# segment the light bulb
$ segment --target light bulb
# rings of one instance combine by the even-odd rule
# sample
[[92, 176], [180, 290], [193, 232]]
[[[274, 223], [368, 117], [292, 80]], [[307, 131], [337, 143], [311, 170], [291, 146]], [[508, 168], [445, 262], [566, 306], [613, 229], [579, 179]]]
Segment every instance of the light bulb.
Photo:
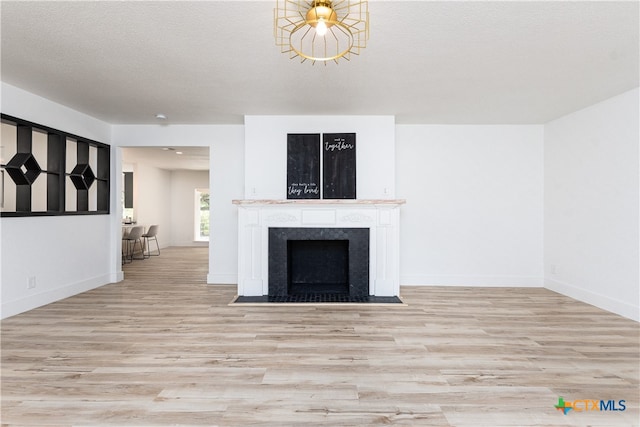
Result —
[[317, 24], [316, 27], [316, 33], [320, 36], [324, 36], [327, 32], [327, 26], [324, 20], [325, 19], [320, 19]]

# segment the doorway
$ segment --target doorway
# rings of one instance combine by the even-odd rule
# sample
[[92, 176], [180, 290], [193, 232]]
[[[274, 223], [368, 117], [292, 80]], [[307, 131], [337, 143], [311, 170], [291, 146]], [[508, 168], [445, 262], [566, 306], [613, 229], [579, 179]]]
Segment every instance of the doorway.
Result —
[[[194, 193], [206, 189], [208, 199], [209, 177], [209, 147], [178, 147], [147, 146], [143, 147], [121, 147], [122, 157], [123, 184], [129, 179], [130, 184], [122, 186], [121, 205], [123, 231], [133, 226], [143, 226], [146, 232], [151, 225], [158, 225], [158, 240], [161, 250], [160, 260], [165, 254], [165, 248], [179, 249], [200, 248], [199, 253], [206, 252], [207, 257], [197, 256], [204, 265], [204, 281], [208, 267], [208, 239], [201, 238], [201, 234], [195, 234], [194, 229], [200, 229], [199, 217], [208, 217], [209, 212], [203, 215], [202, 206], [194, 204]], [[126, 277], [133, 269], [128, 264], [122, 269]]]

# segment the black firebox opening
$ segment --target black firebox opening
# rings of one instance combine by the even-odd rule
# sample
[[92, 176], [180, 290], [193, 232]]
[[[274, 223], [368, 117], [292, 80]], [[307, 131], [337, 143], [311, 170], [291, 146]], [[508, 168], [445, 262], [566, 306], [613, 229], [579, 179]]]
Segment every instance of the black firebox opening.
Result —
[[[270, 299], [281, 301], [299, 300], [301, 295], [318, 297], [322, 299], [337, 296], [336, 301], [343, 299], [358, 301], [369, 297], [369, 253], [370, 237], [368, 228], [269, 227], [268, 240], [268, 295]], [[294, 258], [301, 258], [292, 261], [290, 256], [293, 247]], [[306, 282], [305, 288], [301, 290], [298, 284]], [[298, 250], [297, 245], [302, 245], [302, 249]]]
[[288, 295], [313, 294], [349, 294], [349, 240], [287, 240], [288, 290]]

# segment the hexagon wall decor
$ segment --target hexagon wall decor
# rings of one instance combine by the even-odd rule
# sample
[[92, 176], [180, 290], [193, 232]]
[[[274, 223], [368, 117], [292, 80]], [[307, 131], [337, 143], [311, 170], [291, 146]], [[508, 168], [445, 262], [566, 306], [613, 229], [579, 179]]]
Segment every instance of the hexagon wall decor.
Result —
[[88, 190], [95, 181], [95, 176], [89, 164], [77, 164], [74, 168], [70, 174], [70, 178], [74, 185], [77, 190]]
[[[15, 217], [53, 215], [94, 214], [109, 214], [110, 202], [110, 146], [106, 144], [4, 114], [0, 114], [2, 129], [4, 155], [12, 158], [5, 164], [1, 164], [3, 175], [5, 170], [10, 179], [1, 179], [0, 198], [3, 202], [0, 216], [5, 217]], [[75, 165], [71, 171], [67, 173], [67, 162]], [[73, 148], [69, 148], [67, 141], [74, 141]], [[73, 185], [67, 185], [70, 180]]]
[[31, 153], [17, 153], [10, 160], [5, 167], [8, 174], [15, 183], [17, 185], [31, 185], [38, 177], [42, 171], [35, 158]]

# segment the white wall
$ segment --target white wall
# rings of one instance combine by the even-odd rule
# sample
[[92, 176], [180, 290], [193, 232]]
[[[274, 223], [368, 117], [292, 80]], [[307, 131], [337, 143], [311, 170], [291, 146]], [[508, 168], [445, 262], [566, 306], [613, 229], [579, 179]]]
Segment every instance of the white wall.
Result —
[[[1, 250], [0, 255], [2, 270], [0, 275], [2, 303], [0, 316], [4, 318], [113, 281], [115, 277], [115, 266], [118, 261], [117, 254], [110, 250], [109, 238], [116, 230], [112, 225], [111, 219], [114, 215], [114, 202], [111, 203], [111, 215], [102, 215], [12, 218], [0, 218]], [[105, 143], [110, 144], [110, 125], [83, 114], [6, 84], [2, 83], [1, 110], [6, 114]], [[35, 277], [36, 287], [28, 290], [29, 277]]]
[[393, 116], [245, 116], [245, 199], [286, 199], [287, 147], [287, 133], [356, 133], [356, 194], [358, 199], [394, 199], [395, 179], [395, 136]]
[[210, 247], [208, 283], [229, 284], [236, 284], [238, 280], [238, 211], [237, 206], [232, 204], [232, 199], [243, 199], [244, 179], [244, 134], [242, 127], [238, 127], [227, 139], [223, 138], [216, 139], [211, 149], [210, 190], [211, 215], [210, 220]]
[[[112, 143], [117, 146], [210, 146], [210, 162], [209, 187], [211, 195], [211, 205], [208, 283], [223, 284], [236, 283], [238, 266], [237, 257], [237, 242], [238, 238], [237, 221], [237, 208], [232, 203], [232, 199], [242, 199], [244, 184], [244, 127], [237, 125], [114, 125], [112, 131]], [[121, 163], [117, 167], [121, 171]]]
[[545, 287], [636, 320], [640, 319], [639, 227], [639, 90], [636, 89], [553, 121], [545, 125], [545, 230], [544, 235]]
[[142, 162], [133, 164], [134, 178], [134, 217], [138, 224], [147, 227], [154, 224], [159, 226], [158, 239], [160, 247], [177, 246], [208, 246], [208, 242], [194, 242], [194, 189], [199, 188], [209, 188], [209, 171], [191, 171], [185, 170], [171, 171], [160, 169]]
[[170, 190], [172, 183], [172, 172], [158, 168], [142, 163], [136, 163], [133, 170], [134, 192], [134, 218], [138, 225], [144, 226], [146, 231], [150, 225], [159, 225], [158, 240], [161, 247], [168, 246], [172, 220], [172, 195]]
[[60, 130], [100, 142], [109, 144], [111, 136], [111, 126], [107, 123], [82, 113], [5, 83], [1, 81], [1, 101], [2, 113]]
[[171, 181], [170, 185], [171, 193], [171, 210], [170, 238], [172, 246], [198, 246], [209, 245], [205, 242], [194, 242], [195, 216], [195, 189], [205, 189], [209, 188], [209, 171], [173, 171], [171, 174]]
[[396, 131], [397, 196], [408, 200], [401, 210], [401, 284], [408, 285], [519, 286], [543, 286], [542, 244], [543, 222], [543, 126], [492, 126], [398, 125]]

